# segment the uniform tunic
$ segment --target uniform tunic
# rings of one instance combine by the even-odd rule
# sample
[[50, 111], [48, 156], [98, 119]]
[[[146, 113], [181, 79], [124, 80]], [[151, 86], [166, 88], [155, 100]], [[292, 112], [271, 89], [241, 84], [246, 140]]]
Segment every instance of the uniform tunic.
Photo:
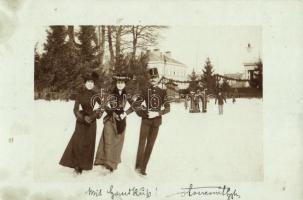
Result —
[[[170, 112], [170, 107], [169, 102], [167, 98], [166, 91], [161, 89], [158, 87], [151, 86], [145, 90], [141, 91], [141, 96], [135, 101], [139, 104], [134, 106], [141, 105], [141, 109], [137, 110], [137, 114], [142, 118], [140, 130], [140, 135], [138, 149], [137, 151], [136, 168], [141, 170], [141, 172], [145, 172], [152, 150], [159, 130], [159, 128], [162, 123], [162, 115], [166, 114], [166, 113]], [[148, 118], [148, 111], [158, 112], [159, 116], [152, 118]], [[142, 106], [141, 103], [145, 103], [146, 106]], [[164, 107], [164, 109], [160, 108]], [[134, 108], [137, 109], [138, 107]]]

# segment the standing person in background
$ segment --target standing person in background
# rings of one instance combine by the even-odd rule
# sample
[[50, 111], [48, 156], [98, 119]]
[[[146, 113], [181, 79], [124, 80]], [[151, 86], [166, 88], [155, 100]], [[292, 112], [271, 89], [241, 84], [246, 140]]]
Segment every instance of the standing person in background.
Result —
[[197, 104], [197, 100], [199, 103], [199, 99], [198, 96], [192, 88], [191, 90], [188, 98], [190, 99], [190, 107], [189, 112], [192, 113], [196, 113], [200, 112], [199, 108]]
[[232, 102], [235, 103], [236, 101], [236, 97], [238, 96], [238, 92], [237, 88], [235, 88], [232, 95]]
[[[97, 92], [93, 90], [96, 82], [98, 78], [98, 74], [94, 72], [90, 74], [86, 74], [83, 76], [84, 82], [84, 88], [80, 90], [76, 98], [73, 111], [76, 117], [76, 126], [73, 134], [69, 142], [59, 163], [61, 165], [67, 167], [74, 168], [74, 172], [77, 174], [81, 174], [83, 170], [91, 170], [93, 166], [93, 162], [95, 149], [96, 129], [96, 119], [100, 119], [104, 111], [100, 109], [94, 110], [94, 106], [96, 102], [93, 101], [94, 97], [96, 96]], [[100, 106], [101, 104], [100, 99], [97, 99]], [[82, 110], [79, 109], [81, 105]]]
[[[207, 106], [207, 102], [206, 89], [202, 90], [197, 90], [197, 96], [198, 98], [196, 99], [198, 106], [198, 110], [204, 113], [207, 111], [206, 104]], [[201, 111], [200, 108], [200, 98], [201, 100]]]
[[238, 91], [237, 87], [236, 89], [235, 87], [234, 94], [235, 92], [235, 97], [238, 98], [240, 97]]
[[202, 101], [202, 112], [205, 113], [207, 112], [207, 104], [208, 100], [207, 95], [207, 89], [204, 89], [202, 93], [202, 97], [201, 95]]
[[232, 97], [232, 103], [234, 104], [236, 101], [235, 94], [233, 92]]
[[[135, 167], [138, 173], [142, 175], [146, 175], [146, 171], [147, 165], [151, 155], [153, 147], [155, 143], [158, 134], [159, 128], [162, 123], [162, 115], [167, 114], [170, 110], [170, 105], [167, 98], [167, 94], [165, 90], [163, 90], [157, 86], [159, 81], [159, 76], [157, 68], [152, 68], [148, 70], [149, 74], [149, 85], [145, 89], [141, 91], [141, 95], [135, 103], [134, 108], [139, 116], [142, 118], [140, 132], [138, 148], [137, 153], [136, 163]], [[141, 105], [145, 101], [146, 107]], [[160, 108], [164, 107], [164, 109]]]
[[185, 94], [184, 103], [185, 108], [187, 111], [188, 105], [188, 97], [189, 99], [188, 94]]
[[125, 111], [127, 100], [131, 106], [132, 104], [132, 100], [128, 98], [125, 88], [128, 77], [122, 74], [114, 76], [115, 86], [109, 95], [107, 100], [108, 104], [105, 109], [107, 115], [103, 118], [104, 125], [102, 135], [100, 139], [94, 165], [101, 165], [111, 172], [116, 169], [118, 165], [121, 161], [121, 154], [124, 142], [125, 133], [126, 125], [126, 116], [133, 112], [132, 107]]
[[202, 98], [202, 93], [200, 89], [199, 88], [196, 92], [195, 99], [195, 104], [197, 109], [197, 113], [198, 112], [202, 111], [200, 109], [200, 98], [202, 103], [202, 99], [201, 96]]
[[225, 97], [221, 94], [223, 93], [219, 92], [215, 100], [215, 104], [216, 104], [218, 100], [219, 115], [223, 115], [223, 107], [224, 101], [226, 104], [226, 100]]

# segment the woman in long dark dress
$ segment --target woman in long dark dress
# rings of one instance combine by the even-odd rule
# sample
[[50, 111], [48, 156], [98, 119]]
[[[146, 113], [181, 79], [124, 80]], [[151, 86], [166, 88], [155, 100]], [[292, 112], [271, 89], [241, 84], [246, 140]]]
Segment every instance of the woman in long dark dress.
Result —
[[128, 110], [124, 111], [127, 100], [132, 106], [132, 100], [129, 98], [127, 98], [127, 93], [125, 89], [125, 85], [127, 80], [127, 77], [120, 75], [114, 77], [116, 82], [116, 86], [111, 92], [108, 97], [109, 105], [104, 109], [107, 113], [103, 120], [104, 124], [103, 132], [101, 137], [96, 155], [95, 161], [94, 165], [101, 165], [111, 172], [116, 169], [118, 165], [121, 161], [121, 154], [123, 146], [125, 133], [126, 123], [126, 115], [127, 115], [133, 112], [133, 110], [131, 106], [130, 107]]
[[[73, 111], [76, 117], [76, 123], [75, 130], [67, 146], [61, 159], [59, 164], [67, 167], [74, 168], [77, 174], [81, 174], [83, 170], [91, 170], [93, 166], [93, 162], [95, 146], [96, 132], [96, 119], [101, 117], [103, 112], [102, 112], [101, 108], [94, 110], [93, 109], [96, 102], [92, 100], [96, 97], [97, 93], [93, 90], [94, 86], [94, 82], [97, 80], [98, 76], [94, 71], [92, 74], [87, 74], [83, 77], [85, 82], [85, 87], [78, 94], [76, 98]], [[82, 110], [78, 110], [81, 104]], [[101, 101], [96, 101], [100, 104], [101, 104]]]

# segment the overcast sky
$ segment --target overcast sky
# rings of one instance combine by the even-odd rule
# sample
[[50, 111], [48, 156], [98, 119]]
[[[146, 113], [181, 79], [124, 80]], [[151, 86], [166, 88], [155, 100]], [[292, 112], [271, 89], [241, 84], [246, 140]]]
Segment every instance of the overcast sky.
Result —
[[[247, 62], [255, 60], [260, 56], [262, 59], [262, 33], [261, 27], [253, 26], [228, 26], [224, 27], [171, 27], [163, 33], [164, 38], [163, 38], [159, 47], [163, 51], [171, 51], [173, 57], [182, 62], [188, 66], [188, 72], [191, 72], [194, 67], [197, 70], [201, 71], [207, 57], [209, 57], [213, 64], [216, 73], [228, 73], [243, 72], [243, 62]], [[249, 54], [246, 48], [249, 42], [252, 48]]]
[[[262, 29], [258, 26], [229, 26], [207, 27], [179, 26], [175, 26], [163, 31], [162, 32], [162, 38], [158, 47], [162, 52], [168, 51], [172, 51], [172, 57], [188, 66], [187, 72], [191, 73], [194, 68], [197, 72], [201, 72], [201, 70], [204, 65], [206, 58], [209, 57], [214, 66], [215, 73], [235, 73], [244, 71], [243, 62], [247, 62], [255, 60], [260, 56], [262, 59]], [[47, 27], [41, 27], [41, 31], [38, 48], [41, 50], [42, 46], [46, 39], [46, 33], [45, 31]], [[247, 48], [246, 48], [249, 42], [251, 45], [251, 50], [248, 54]]]

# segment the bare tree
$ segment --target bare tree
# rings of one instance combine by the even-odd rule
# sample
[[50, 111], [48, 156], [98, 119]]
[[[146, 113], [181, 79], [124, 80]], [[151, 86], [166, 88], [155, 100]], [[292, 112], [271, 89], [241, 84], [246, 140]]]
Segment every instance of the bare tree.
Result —
[[121, 53], [121, 39], [122, 27], [121, 25], [117, 27], [116, 28], [116, 34], [115, 41], [116, 53], [116, 57], [118, 57]]
[[103, 63], [104, 56], [105, 46], [105, 27], [103, 24], [102, 26], [98, 26], [98, 41], [99, 55], [99, 59], [101, 66]]
[[74, 26], [68, 26], [68, 30], [67, 30], [69, 38], [69, 41], [75, 43], [75, 39]]
[[132, 29], [131, 29], [133, 38], [132, 43], [133, 49], [132, 53], [132, 57], [134, 58], [136, 54], [137, 46], [138, 36], [137, 38], [138, 32], [138, 26], [132, 26]]
[[112, 26], [107, 26], [107, 31], [108, 41], [110, 56], [110, 63], [114, 63], [115, 60], [114, 59], [115, 56], [114, 55], [113, 45], [112, 38]]
[[148, 47], [157, 45], [160, 37], [160, 31], [167, 28], [166, 26], [143, 26], [137, 25], [131, 27], [132, 39], [132, 56], [135, 57], [138, 49], [146, 50]]
[[118, 26], [107, 26], [107, 36], [108, 48], [110, 56], [110, 60], [111, 66], [115, 66], [120, 65], [120, 60], [125, 56], [127, 52], [131, 53], [131, 58], [135, 60], [138, 49], [145, 50], [152, 46], [157, 45], [159, 40], [161, 36], [160, 31], [168, 27], [164, 26], [151, 26], [131, 25], [133, 26], [127, 25], [120, 25]]
[[108, 39], [108, 46], [110, 54], [111, 65], [119, 65], [121, 60], [121, 56], [122, 58], [125, 52], [123, 51], [126, 50], [129, 42], [127, 40], [125, 37], [130, 34], [130, 30], [129, 27], [131, 26], [124, 26], [121, 25], [117, 26], [109, 26], [108, 29], [107, 33]]
[[116, 27], [115, 28], [115, 59], [116, 63], [114, 64], [120, 65], [121, 55], [122, 55], [121, 48], [121, 36], [123, 27], [121, 25]]

